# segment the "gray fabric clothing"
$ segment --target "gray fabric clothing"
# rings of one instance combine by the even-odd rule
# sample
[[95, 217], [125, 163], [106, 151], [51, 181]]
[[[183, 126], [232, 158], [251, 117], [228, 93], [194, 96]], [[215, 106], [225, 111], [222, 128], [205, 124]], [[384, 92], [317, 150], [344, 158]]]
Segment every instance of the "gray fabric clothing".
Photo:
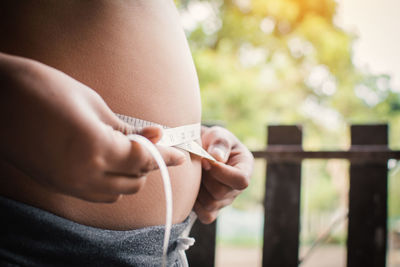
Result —
[[[122, 231], [108, 230], [91, 227], [76, 223], [43, 210], [0, 196], [0, 213], [2, 225], [0, 229], [0, 266], [161, 266], [162, 250], [164, 231], [164, 226], [153, 226], [135, 230]], [[183, 223], [173, 225], [168, 251], [168, 266], [178, 267], [182, 265], [180, 256], [177, 250], [177, 245], [179, 237], [189, 223], [187, 218]]]

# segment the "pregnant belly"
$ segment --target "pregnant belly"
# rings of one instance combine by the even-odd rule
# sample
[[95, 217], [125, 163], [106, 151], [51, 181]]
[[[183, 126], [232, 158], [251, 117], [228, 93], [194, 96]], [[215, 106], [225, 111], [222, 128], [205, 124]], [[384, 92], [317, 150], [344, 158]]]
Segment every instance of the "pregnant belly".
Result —
[[[9, 27], [6, 31], [13, 34], [8, 40], [0, 42], [1, 51], [32, 58], [61, 70], [97, 91], [114, 112], [146, 120], [173, 127], [200, 122], [201, 116], [199, 89], [196, 73], [187, 43], [179, 22], [179, 17], [172, 1], [150, 0], [136, 1], [59, 1], [29, 1], [15, 9], [16, 14], [9, 14], [19, 19], [19, 23], [2, 27]], [[162, 181], [158, 170], [149, 174], [143, 190], [133, 195], [125, 195], [118, 202], [111, 204], [90, 203], [68, 196], [54, 193], [42, 187], [9, 166], [4, 165], [0, 168], [3, 175], [7, 175], [12, 182], [2, 189], [0, 194], [34, 205], [80, 223], [102, 228], [115, 229], [129, 229], [164, 223], [165, 205]], [[173, 193], [173, 223], [183, 221], [192, 209], [200, 185], [201, 173], [200, 158], [186, 154], [188, 160], [181, 166], [169, 168]], [[12, 25], [25, 25], [21, 31]], [[29, 13], [21, 12], [18, 8], [29, 9]]]

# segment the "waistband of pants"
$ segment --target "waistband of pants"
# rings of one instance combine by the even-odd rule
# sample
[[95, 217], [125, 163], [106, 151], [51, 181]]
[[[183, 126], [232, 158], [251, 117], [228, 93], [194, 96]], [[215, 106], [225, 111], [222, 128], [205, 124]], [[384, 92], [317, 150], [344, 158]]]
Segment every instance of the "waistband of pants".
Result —
[[[132, 230], [121, 231], [101, 229], [80, 224], [61, 217], [47, 211], [0, 196], [0, 211], [2, 223], [0, 230], [0, 262], [25, 266], [157, 266], [161, 266], [162, 247], [164, 232], [164, 226], [153, 226]], [[189, 220], [187, 219], [183, 222], [172, 226], [171, 236], [168, 248], [168, 266], [180, 266], [181, 258], [177, 249], [178, 238], [189, 225]]]

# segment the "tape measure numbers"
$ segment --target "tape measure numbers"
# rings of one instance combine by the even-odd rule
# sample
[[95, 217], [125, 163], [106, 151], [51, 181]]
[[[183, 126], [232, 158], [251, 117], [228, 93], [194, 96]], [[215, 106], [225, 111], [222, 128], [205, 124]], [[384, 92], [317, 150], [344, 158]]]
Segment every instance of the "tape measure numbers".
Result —
[[182, 149], [187, 151], [191, 153], [210, 160], [215, 161], [215, 159], [200, 146], [195, 140], [200, 139], [201, 127], [200, 123], [181, 126], [172, 128], [152, 122], [147, 121], [120, 114], [116, 114], [121, 120], [127, 123], [132, 126], [139, 131], [144, 128], [148, 126], [157, 126], [163, 128], [163, 135], [161, 139], [156, 145], [170, 146]]

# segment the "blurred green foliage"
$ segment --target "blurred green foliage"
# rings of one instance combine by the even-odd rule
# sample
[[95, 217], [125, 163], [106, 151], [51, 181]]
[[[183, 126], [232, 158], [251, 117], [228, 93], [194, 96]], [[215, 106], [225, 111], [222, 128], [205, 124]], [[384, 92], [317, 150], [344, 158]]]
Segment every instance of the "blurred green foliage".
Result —
[[[390, 75], [375, 75], [356, 68], [352, 60], [352, 45], [356, 37], [353, 33], [344, 31], [335, 24], [336, 4], [334, 0], [177, 0], [176, 2], [181, 12], [182, 22], [188, 37], [199, 76], [203, 103], [203, 120], [208, 121], [221, 121], [252, 149], [260, 149], [265, 145], [266, 135], [265, 129], [267, 124], [302, 124], [305, 132], [303, 143], [306, 149], [346, 148], [350, 144], [348, 125], [356, 123], [390, 123], [391, 147], [399, 149], [400, 142], [400, 94], [390, 87]], [[313, 175], [318, 177], [311, 188], [313, 201], [309, 202], [309, 210], [322, 211], [331, 208], [337, 204], [337, 193], [331, 191], [331, 176], [326, 170], [326, 163], [321, 163], [318, 171], [312, 171]], [[245, 206], [245, 199], [262, 200], [262, 182], [258, 181], [242, 196], [238, 206]], [[400, 206], [392, 204], [390, 212], [392, 216], [400, 216]], [[398, 197], [391, 197], [390, 201], [399, 203]], [[264, 169], [262, 173], [254, 176], [264, 176]]]

